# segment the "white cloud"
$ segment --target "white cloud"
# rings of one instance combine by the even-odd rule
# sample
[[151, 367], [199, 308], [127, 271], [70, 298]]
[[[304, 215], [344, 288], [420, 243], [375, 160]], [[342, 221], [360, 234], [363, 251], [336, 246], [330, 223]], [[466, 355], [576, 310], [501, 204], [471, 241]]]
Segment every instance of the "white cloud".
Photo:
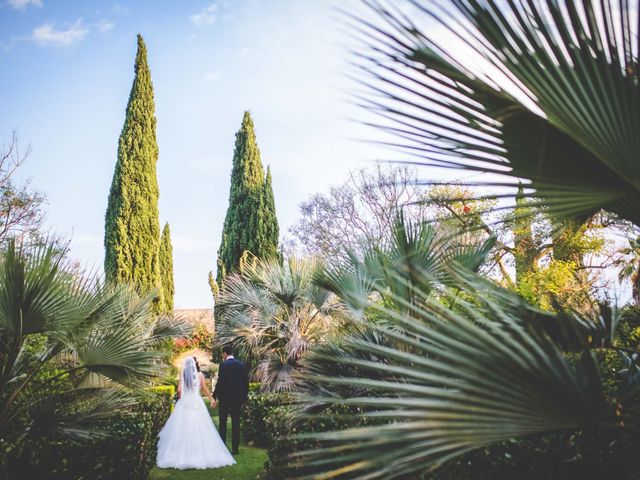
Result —
[[88, 28], [83, 26], [80, 18], [66, 30], [56, 30], [54, 23], [48, 23], [34, 29], [31, 36], [31, 40], [37, 45], [42, 46], [66, 47], [82, 41], [89, 32]]
[[207, 82], [214, 82], [219, 79], [220, 75], [218, 72], [209, 72], [204, 75], [204, 81]]
[[42, 0], [7, 0], [7, 4], [16, 10], [24, 10], [30, 5], [38, 7], [42, 7], [43, 5]]
[[114, 28], [115, 24], [105, 19], [102, 19], [101, 21], [96, 24], [96, 28], [101, 32], [103, 33], [108, 31]]
[[115, 13], [123, 15], [129, 15], [131, 12], [129, 8], [121, 5], [119, 4], [113, 4], [112, 9]]
[[210, 26], [214, 23], [215, 19], [214, 11], [215, 11], [217, 6], [214, 2], [200, 12], [192, 15], [190, 17], [191, 22], [198, 28], [205, 28]]

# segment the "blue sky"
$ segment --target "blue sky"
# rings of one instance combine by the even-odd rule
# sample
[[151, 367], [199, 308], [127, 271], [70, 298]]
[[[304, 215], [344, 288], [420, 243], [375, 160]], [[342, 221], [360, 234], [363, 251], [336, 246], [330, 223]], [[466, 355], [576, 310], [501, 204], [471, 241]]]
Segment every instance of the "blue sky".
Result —
[[172, 229], [177, 307], [206, 307], [212, 303], [206, 277], [214, 265], [227, 203], [234, 138], [245, 109], [252, 112], [263, 163], [272, 167], [277, 212], [282, 234], [297, 220], [298, 204], [310, 194], [342, 181], [347, 171], [377, 157], [374, 148], [351, 139], [362, 136], [364, 128], [349, 120], [359, 114], [346, 99], [350, 86], [343, 72], [347, 56], [343, 43], [342, 25], [330, 2], [310, 0], [126, 1], [48, 0], [0, 0], [0, 101], [0, 139], [5, 140], [16, 128], [23, 144], [31, 143], [33, 151], [19, 175], [32, 178], [32, 186], [48, 194], [47, 223], [56, 233], [72, 238], [72, 255], [88, 267], [102, 268], [104, 214], [115, 161], [117, 144], [132, 80], [137, 32], [146, 40], [155, 92], [159, 152], [158, 171], [161, 222], [169, 221]]

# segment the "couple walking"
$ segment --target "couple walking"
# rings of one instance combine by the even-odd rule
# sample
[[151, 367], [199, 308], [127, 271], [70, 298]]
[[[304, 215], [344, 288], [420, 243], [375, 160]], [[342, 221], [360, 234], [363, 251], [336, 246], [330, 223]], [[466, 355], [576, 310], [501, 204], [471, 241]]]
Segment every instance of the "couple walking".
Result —
[[[195, 468], [199, 469], [225, 467], [236, 463], [232, 455], [238, 455], [240, 435], [240, 413], [242, 404], [246, 401], [248, 392], [248, 372], [245, 364], [234, 358], [232, 347], [225, 346], [222, 353], [223, 361], [219, 369], [217, 382], [212, 395], [207, 387], [204, 376], [200, 371], [196, 360], [189, 356], [184, 363], [178, 388], [179, 399], [176, 403], [174, 410], [159, 435], [157, 462], [158, 467], [163, 468], [190, 469]], [[218, 433], [200, 394], [201, 393], [208, 397], [212, 407], [218, 406], [220, 425]], [[231, 417], [232, 429], [232, 454], [226, 447], [227, 417]]]

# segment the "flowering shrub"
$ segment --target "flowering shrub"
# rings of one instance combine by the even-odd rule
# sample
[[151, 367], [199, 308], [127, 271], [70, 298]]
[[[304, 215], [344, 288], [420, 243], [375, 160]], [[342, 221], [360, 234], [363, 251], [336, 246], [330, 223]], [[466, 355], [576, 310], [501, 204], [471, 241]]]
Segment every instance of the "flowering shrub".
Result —
[[173, 346], [173, 353], [176, 355], [186, 351], [198, 348], [205, 350], [210, 350], [212, 345], [213, 337], [206, 325], [202, 323], [197, 323], [194, 327], [192, 334], [188, 337], [183, 337], [174, 339]]

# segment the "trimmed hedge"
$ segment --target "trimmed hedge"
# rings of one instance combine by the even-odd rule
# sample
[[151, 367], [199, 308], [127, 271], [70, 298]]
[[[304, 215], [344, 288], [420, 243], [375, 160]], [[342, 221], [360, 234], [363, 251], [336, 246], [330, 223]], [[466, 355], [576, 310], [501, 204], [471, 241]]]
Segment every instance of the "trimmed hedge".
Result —
[[243, 405], [242, 424], [241, 429], [244, 435], [246, 442], [259, 447], [265, 448], [269, 445], [270, 436], [267, 425], [267, 421], [273, 409], [289, 402], [289, 396], [285, 394], [267, 394], [259, 393], [256, 386], [251, 384], [247, 402]]
[[297, 478], [313, 474], [318, 472], [316, 468], [307, 466], [294, 466], [291, 456], [297, 452], [316, 449], [319, 445], [316, 441], [302, 440], [293, 437], [300, 434], [332, 431], [369, 425], [372, 421], [363, 417], [360, 410], [356, 408], [335, 406], [327, 409], [321, 414], [308, 418], [300, 418], [294, 407], [287, 405], [275, 406], [268, 411], [266, 419], [266, 430], [269, 439], [267, 447], [269, 460], [266, 467], [268, 480], [279, 480], [285, 478]]
[[297, 418], [295, 408], [291, 403], [291, 396], [286, 394], [259, 393], [253, 388], [244, 407], [243, 418], [243, 431], [247, 442], [252, 442], [256, 446], [267, 448], [269, 457], [267, 464], [267, 478], [271, 480], [290, 478], [313, 473], [313, 468], [293, 468], [291, 457], [293, 453], [316, 447], [317, 443], [308, 440], [302, 441], [291, 437], [300, 433], [320, 432], [366, 425], [367, 421], [362, 417], [358, 416], [359, 411], [353, 408], [341, 407], [334, 407], [327, 411], [325, 415], [301, 420]]
[[155, 466], [157, 449], [157, 435], [168, 418], [172, 405], [170, 389], [157, 389], [157, 395], [141, 398], [133, 410], [117, 414], [104, 424], [103, 430], [109, 433], [106, 437], [82, 441], [54, 438], [42, 438], [31, 440], [20, 446], [3, 445], [7, 470], [0, 473], [0, 478], [7, 480], [29, 479], [92, 480], [122, 479], [133, 480], [146, 480], [151, 469]]

